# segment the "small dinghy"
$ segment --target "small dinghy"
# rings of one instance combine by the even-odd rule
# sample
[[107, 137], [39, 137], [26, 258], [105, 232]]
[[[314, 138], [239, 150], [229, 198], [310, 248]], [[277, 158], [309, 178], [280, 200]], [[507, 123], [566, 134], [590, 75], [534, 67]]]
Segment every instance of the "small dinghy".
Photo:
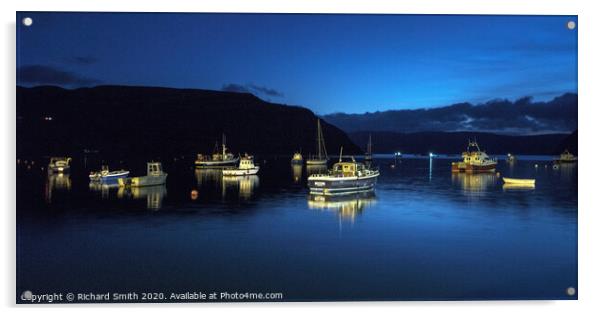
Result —
[[504, 184], [506, 184], [516, 186], [535, 186], [535, 179], [527, 179], [509, 178], [503, 177]]

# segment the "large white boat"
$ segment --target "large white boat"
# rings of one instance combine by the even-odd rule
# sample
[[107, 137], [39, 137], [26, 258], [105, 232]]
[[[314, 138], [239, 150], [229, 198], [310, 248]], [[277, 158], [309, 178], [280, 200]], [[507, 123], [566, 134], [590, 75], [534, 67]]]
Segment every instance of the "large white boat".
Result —
[[257, 174], [259, 170], [259, 166], [255, 166], [253, 156], [246, 155], [242, 157], [241, 156], [239, 164], [237, 168], [231, 168], [223, 169], [222, 172], [223, 176], [242, 176], [253, 175]]
[[495, 172], [497, 161], [492, 159], [483, 151], [481, 151], [476, 141], [469, 141], [466, 151], [462, 153], [463, 161], [459, 162], [452, 162], [452, 172], [466, 172], [470, 173], [487, 172]]
[[378, 169], [374, 169], [362, 163], [358, 162], [352, 157], [352, 161], [348, 162], [343, 162], [341, 158], [339, 160], [327, 174], [313, 174], [308, 177], [308, 185], [310, 190], [310, 194], [325, 195], [342, 195], [373, 191], [378, 177], [380, 174]]
[[70, 163], [72, 159], [69, 157], [51, 157], [48, 166], [48, 172], [65, 173], [69, 172], [70, 170]]
[[147, 165], [147, 175], [138, 177], [118, 178], [118, 182], [121, 187], [125, 186], [138, 187], [148, 186], [161, 185], [165, 184], [168, 174], [162, 170], [162, 164], [158, 162], [148, 162]]
[[108, 167], [109, 166], [103, 165], [100, 171], [94, 171], [90, 173], [89, 177], [90, 181], [109, 181], [116, 180], [119, 178], [124, 178], [128, 176], [129, 175], [129, 171], [121, 169], [122, 170], [118, 170], [110, 171]]
[[317, 155], [311, 155], [306, 161], [306, 165], [326, 165], [328, 161], [328, 157], [325, 143], [321, 127], [320, 119], [317, 120], [317, 138], [316, 147]]
[[225, 135], [222, 135], [221, 151], [218, 147], [216, 142], [216, 149], [212, 155], [208, 155], [198, 154], [195, 162], [195, 166], [200, 167], [224, 167], [236, 165], [240, 158], [235, 156], [229, 152], [226, 146], [226, 139]]

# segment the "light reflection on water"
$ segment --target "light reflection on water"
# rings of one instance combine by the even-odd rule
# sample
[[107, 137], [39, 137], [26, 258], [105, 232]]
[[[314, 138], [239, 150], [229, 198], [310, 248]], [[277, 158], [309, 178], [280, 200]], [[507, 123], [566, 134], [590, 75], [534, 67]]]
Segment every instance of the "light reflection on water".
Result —
[[[500, 174], [451, 174], [450, 159], [375, 159], [381, 171], [374, 194], [333, 198], [310, 196], [306, 187], [307, 174], [326, 172], [324, 167], [291, 166], [289, 158], [278, 161], [263, 161], [259, 176], [223, 178], [219, 169], [195, 169], [190, 165], [164, 165], [169, 175], [166, 186], [122, 189], [109, 185], [88, 183], [87, 170], [74, 161], [71, 175], [46, 175], [32, 169], [18, 169], [17, 193], [18, 237], [18, 289], [39, 292], [66, 290], [64, 280], [69, 280], [69, 285], [97, 291], [184, 289], [206, 291], [221, 289], [247, 291], [260, 289], [284, 292], [287, 299], [345, 299], [566, 298], [565, 287], [576, 286], [577, 176], [577, 164], [554, 167], [550, 160], [520, 158], [513, 164], [500, 161], [498, 167]], [[534, 190], [503, 190], [502, 176], [537, 179]], [[353, 229], [341, 230], [341, 223], [352, 223]]]

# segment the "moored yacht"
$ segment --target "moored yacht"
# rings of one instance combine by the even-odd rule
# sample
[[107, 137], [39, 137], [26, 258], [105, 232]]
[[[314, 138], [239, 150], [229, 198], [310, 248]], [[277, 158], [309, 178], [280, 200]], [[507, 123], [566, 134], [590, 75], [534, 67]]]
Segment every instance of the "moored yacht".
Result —
[[229, 152], [226, 146], [226, 140], [225, 135], [222, 135], [222, 140], [221, 149], [219, 149], [216, 142], [216, 147], [212, 155], [197, 154], [197, 158], [195, 161], [195, 166], [200, 167], [224, 167], [236, 165], [240, 157], [233, 156], [235, 155]]
[[291, 160], [291, 164], [303, 164], [303, 157], [301, 153], [299, 152], [295, 152]]
[[69, 157], [51, 157], [48, 166], [48, 171], [51, 172], [62, 173], [66, 173], [70, 171], [70, 163], [72, 159]]
[[115, 180], [119, 178], [124, 178], [128, 176], [129, 175], [129, 171], [121, 169], [122, 170], [118, 170], [110, 171], [108, 167], [109, 166], [103, 165], [100, 171], [94, 171], [90, 173], [89, 177], [90, 181], [108, 181]]
[[577, 157], [570, 153], [567, 148], [560, 156], [559, 159], [556, 160], [557, 163], [573, 163], [577, 162]]
[[137, 187], [148, 186], [161, 185], [165, 184], [168, 174], [162, 170], [162, 164], [159, 162], [147, 162], [147, 175], [138, 177], [118, 178], [118, 182], [120, 187], [126, 186]]
[[481, 151], [476, 141], [470, 143], [470, 140], [466, 151], [462, 153], [463, 161], [459, 162], [452, 162], [452, 172], [470, 172], [474, 173], [483, 172], [495, 172], [497, 161], [492, 159], [483, 151]]
[[239, 176], [254, 175], [258, 173], [259, 167], [254, 164], [254, 160], [253, 156], [246, 155], [242, 157], [241, 156], [239, 164], [237, 168], [231, 168], [223, 169], [222, 172], [223, 176]]
[[352, 161], [348, 162], [343, 162], [341, 158], [339, 160], [327, 174], [313, 174], [308, 177], [308, 185], [310, 189], [310, 194], [327, 195], [341, 195], [352, 194], [360, 192], [368, 192], [374, 190], [377, 179], [380, 174], [378, 169], [374, 169], [362, 163], [358, 162], [352, 157]]
[[311, 155], [306, 161], [306, 165], [326, 165], [328, 162], [328, 157], [325, 143], [321, 127], [320, 119], [317, 120], [317, 134], [316, 149], [317, 155]]

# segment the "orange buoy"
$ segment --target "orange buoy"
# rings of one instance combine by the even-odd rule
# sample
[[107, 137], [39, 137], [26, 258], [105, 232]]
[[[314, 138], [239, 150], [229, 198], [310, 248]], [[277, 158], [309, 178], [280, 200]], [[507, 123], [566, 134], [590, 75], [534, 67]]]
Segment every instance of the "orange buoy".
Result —
[[198, 191], [193, 189], [190, 194], [190, 196], [192, 200], [196, 200], [198, 197]]

